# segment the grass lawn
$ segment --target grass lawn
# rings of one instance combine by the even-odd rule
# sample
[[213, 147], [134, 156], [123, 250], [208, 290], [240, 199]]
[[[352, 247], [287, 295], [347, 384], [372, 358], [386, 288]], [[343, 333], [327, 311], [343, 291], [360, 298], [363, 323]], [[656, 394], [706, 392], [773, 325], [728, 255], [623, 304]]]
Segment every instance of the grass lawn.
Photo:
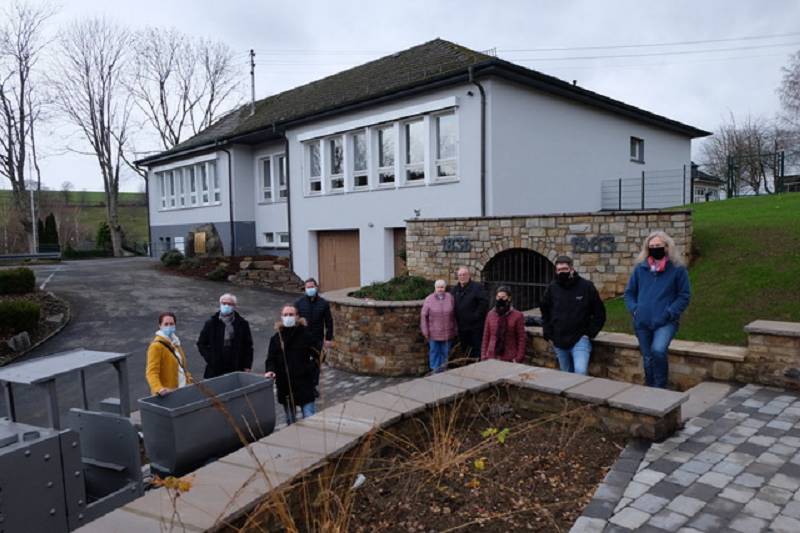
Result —
[[[692, 298], [690, 306], [682, 318], [677, 338], [683, 339], [745, 346], [747, 337], [742, 327], [756, 319], [800, 322], [800, 193], [743, 198], [693, 205], [693, 231], [694, 259], [689, 271], [692, 285]], [[604, 330], [632, 333], [631, 322], [622, 298], [606, 301], [608, 319]]]

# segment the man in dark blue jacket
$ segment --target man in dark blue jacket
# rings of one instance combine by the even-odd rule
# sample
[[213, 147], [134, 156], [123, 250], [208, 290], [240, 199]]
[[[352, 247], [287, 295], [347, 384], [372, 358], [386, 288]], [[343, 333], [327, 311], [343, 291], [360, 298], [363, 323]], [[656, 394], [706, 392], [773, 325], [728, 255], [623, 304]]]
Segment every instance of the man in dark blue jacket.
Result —
[[305, 281], [304, 295], [295, 302], [295, 306], [298, 310], [300, 316], [306, 320], [313, 353], [316, 359], [316, 366], [314, 378], [315, 391], [319, 384], [320, 366], [324, 359], [323, 355], [325, 350], [329, 349], [332, 345], [334, 332], [333, 323], [329, 302], [320, 296], [318, 284], [314, 278], [310, 278]]
[[458, 283], [450, 290], [455, 300], [455, 313], [457, 325], [459, 342], [466, 356], [473, 361], [478, 360], [481, 356], [481, 349], [485, 318], [488, 310], [488, 298], [482, 286], [471, 280], [471, 276], [468, 268], [462, 265], [457, 272]]
[[602, 329], [606, 318], [605, 307], [593, 283], [581, 277], [574, 269], [572, 259], [567, 256], [560, 256], [555, 259], [556, 278], [546, 290], [540, 303], [543, 322], [543, 332], [545, 339], [551, 341], [562, 371], [573, 372], [586, 375], [592, 348], [591, 341]]

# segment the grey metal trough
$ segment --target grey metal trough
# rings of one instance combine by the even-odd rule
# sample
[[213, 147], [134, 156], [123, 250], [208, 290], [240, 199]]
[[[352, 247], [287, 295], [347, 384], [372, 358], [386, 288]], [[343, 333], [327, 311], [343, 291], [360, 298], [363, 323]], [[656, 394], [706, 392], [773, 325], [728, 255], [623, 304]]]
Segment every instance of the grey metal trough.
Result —
[[227, 454], [243, 446], [243, 441], [251, 442], [270, 434], [275, 427], [275, 411], [272, 380], [255, 374], [236, 372], [183, 387], [163, 397], [151, 396], [139, 400], [142, 429], [146, 451], [152, 470], [161, 475], [181, 476], [214, 459]]

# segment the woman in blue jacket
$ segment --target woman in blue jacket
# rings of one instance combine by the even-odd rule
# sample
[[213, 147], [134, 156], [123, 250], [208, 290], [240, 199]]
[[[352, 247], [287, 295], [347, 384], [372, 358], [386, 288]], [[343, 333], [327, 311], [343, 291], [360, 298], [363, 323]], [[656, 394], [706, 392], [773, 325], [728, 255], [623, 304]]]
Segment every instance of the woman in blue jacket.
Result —
[[679, 252], [672, 238], [661, 230], [650, 234], [645, 240], [625, 291], [625, 304], [632, 316], [635, 331], [643, 358], [646, 385], [666, 389], [668, 380], [668, 347], [678, 328], [680, 317], [689, 304], [691, 290], [687, 269], [683, 266]]

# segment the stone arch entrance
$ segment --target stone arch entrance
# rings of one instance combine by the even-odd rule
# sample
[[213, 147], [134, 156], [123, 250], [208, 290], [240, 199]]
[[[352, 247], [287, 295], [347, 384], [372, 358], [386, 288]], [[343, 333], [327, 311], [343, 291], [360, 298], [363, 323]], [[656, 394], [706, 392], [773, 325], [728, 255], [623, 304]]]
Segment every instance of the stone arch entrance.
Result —
[[538, 306], [546, 288], [555, 277], [555, 266], [547, 257], [532, 250], [524, 248], [512, 248], [500, 252], [492, 257], [485, 265], [481, 275], [483, 283], [492, 296], [495, 290], [502, 285], [508, 286], [512, 292], [512, 297], [515, 308], [524, 311]]

